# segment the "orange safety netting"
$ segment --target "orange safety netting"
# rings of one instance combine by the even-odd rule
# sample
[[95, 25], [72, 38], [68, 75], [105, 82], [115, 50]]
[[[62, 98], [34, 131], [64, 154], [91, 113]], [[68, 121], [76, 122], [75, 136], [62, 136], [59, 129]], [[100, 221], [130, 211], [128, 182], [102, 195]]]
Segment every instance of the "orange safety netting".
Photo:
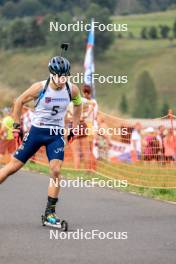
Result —
[[[78, 138], [71, 144], [65, 146], [65, 153], [64, 168], [82, 170], [90, 170], [109, 178], [113, 178], [121, 180], [127, 180], [129, 185], [157, 188], [176, 188], [176, 119], [171, 110], [167, 116], [155, 119], [122, 119], [99, 111], [98, 118], [98, 125], [99, 131], [93, 135]], [[49, 164], [45, 152], [45, 148], [43, 147], [30, 159], [37, 163], [44, 164]], [[1, 162], [7, 162], [10, 157], [5, 144], [14, 144], [14, 141], [9, 143], [1, 138], [0, 144], [1, 154]], [[105, 129], [107, 133], [109, 127], [111, 129], [112, 135], [105, 134], [101, 135], [101, 130]]]

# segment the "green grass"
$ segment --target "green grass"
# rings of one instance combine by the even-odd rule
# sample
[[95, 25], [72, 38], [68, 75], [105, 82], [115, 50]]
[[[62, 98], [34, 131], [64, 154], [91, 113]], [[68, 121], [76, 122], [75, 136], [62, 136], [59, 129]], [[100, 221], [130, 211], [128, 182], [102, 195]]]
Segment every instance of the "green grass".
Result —
[[[135, 35], [133, 36], [139, 37], [141, 29], [141, 28], [146, 27], [156, 26], [157, 27], [160, 25], [168, 25], [169, 27], [173, 27], [173, 23], [176, 18], [176, 10], [169, 10], [171, 11], [154, 13], [138, 15], [123, 16], [119, 16], [113, 17], [113, 21], [116, 23], [121, 24], [128, 24], [128, 32], [131, 32]], [[126, 35], [128, 34], [123, 34]]]
[[[165, 201], [171, 201], [176, 202], [176, 188], [174, 189], [161, 189], [138, 187], [130, 185], [127, 186], [129, 187], [122, 188], [124, 187], [118, 188], [117, 188], [119, 191], [126, 192], [134, 193], [138, 195], [142, 195], [142, 196], [151, 198], [158, 199]], [[62, 169], [61, 173], [65, 178], [70, 179], [75, 179], [78, 177], [85, 180], [91, 179], [96, 177], [100, 180], [105, 180], [107, 182], [108, 178], [96, 173], [89, 173], [82, 171], [75, 171], [64, 169]], [[41, 172], [48, 175], [49, 174], [49, 170], [48, 166], [41, 165], [30, 162], [29, 162], [25, 165], [25, 169]]]
[[146, 187], [155, 188], [163, 188], [167, 189], [176, 188], [176, 166], [174, 165], [170, 166], [165, 164], [166, 165], [159, 164], [155, 162], [146, 164], [143, 162], [138, 162], [135, 164], [129, 164], [120, 162], [118, 163], [110, 163], [106, 161], [98, 161], [97, 164], [97, 170], [98, 172], [108, 176], [111, 177], [122, 180], [125, 179], [127, 180], [129, 185]]

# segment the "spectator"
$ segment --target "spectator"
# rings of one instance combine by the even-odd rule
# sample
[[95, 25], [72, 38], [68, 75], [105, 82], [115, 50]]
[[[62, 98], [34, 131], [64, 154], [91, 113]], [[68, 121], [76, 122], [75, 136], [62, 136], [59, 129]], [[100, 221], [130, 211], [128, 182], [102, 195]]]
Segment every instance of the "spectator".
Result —
[[[74, 162], [74, 166], [76, 169], [80, 168], [81, 158], [83, 159], [85, 166], [86, 169], [95, 169], [95, 158], [93, 154], [93, 144], [94, 136], [92, 132], [90, 132], [93, 127], [96, 126], [96, 122], [97, 108], [98, 108], [97, 104], [95, 100], [91, 98], [91, 87], [86, 85], [83, 86], [83, 90], [82, 111], [81, 118], [79, 126], [80, 128], [80, 132], [84, 132], [78, 135], [74, 140], [70, 146], [72, 150]], [[73, 106], [72, 103], [71, 103], [68, 109], [67, 115], [66, 119], [67, 127], [72, 127]], [[89, 127], [89, 134], [85, 134], [85, 129]]]
[[165, 156], [166, 161], [174, 161], [176, 158], [176, 135], [175, 137], [174, 133], [172, 129], [169, 129], [167, 134], [165, 138], [164, 139]]
[[96, 101], [96, 100], [91, 97], [92, 95], [91, 87], [87, 85], [84, 85], [82, 90], [83, 94], [83, 118], [85, 119], [88, 126], [88, 127], [92, 128], [93, 127], [97, 128], [97, 119], [98, 109], [98, 105]]
[[156, 137], [159, 143], [159, 148], [158, 159], [161, 161], [165, 160], [164, 159], [164, 143], [165, 133], [164, 135], [165, 128], [162, 124], [160, 127], [159, 125], [158, 132], [157, 137]]
[[158, 154], [160, 149], [159, 142], [157, 139], [156, 135], [155, 137], [155, 132], [153, 128], [154, 127], [149, 127], [144, 131], [148, 134], [144, 137], [144, 160], [148, 161], [157, 160], [158, 160]]
[[142, 139], [141, 138], [141, 131], [142, 127], [140, 123], [138, 123], [140, 122], [136, 123], [133, 132], [132, 130], [131, 141], [131, 159], [133, 162], [137, 161], [141, 159], [141, 143]]
[[11, 154], [15, 151], [16, 147], [15, 142], [13, 135], [13, 125], [14, 121], [9, 112], [5, 112], [5, 115], [3, 119], [2, 118], [1, 133], [1, 137], [3, 138], [3, 142], [1, 142], [1, 147], [0, 154], [3, 155], [8, 154], [6, 155]]
[[100, 159], [108, 159], [108, 153], [109, 149], [111, 146], [111, 139], [107, 132], [106, 131], [108, 127], [103, 117], [98, 117], [98, 129], [102, 129], [103, 128], [105, 132], [106, 133], [102, 134], [97, 133], [95, 137], [96, 141], [96, 146], [98, 151], [97, 158]]

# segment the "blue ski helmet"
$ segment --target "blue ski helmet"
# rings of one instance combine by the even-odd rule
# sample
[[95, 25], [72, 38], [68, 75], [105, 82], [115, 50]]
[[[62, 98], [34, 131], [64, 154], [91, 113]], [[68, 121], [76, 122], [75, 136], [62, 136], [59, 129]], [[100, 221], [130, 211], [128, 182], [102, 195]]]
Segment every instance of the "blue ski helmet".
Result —
[[60, 56], [56, 56], [52, 58], [51, 59], [49, 62], [48, 66], [50, 73], [55, 74], [53, 75], [58, 74], [60, 76], [64, 75], [65, 76], [71, 75], [70, 74], [70, 62], [65, 58]]

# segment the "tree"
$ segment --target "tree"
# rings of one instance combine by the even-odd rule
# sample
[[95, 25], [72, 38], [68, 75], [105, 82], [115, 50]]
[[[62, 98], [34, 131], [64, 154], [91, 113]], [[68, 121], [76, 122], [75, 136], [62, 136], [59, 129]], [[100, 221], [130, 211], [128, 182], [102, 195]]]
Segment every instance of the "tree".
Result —
[[[134, 39], [134, 34], [131, 32], [128, 33], [128, 38], [130, 39]], [[122, 36], [123, 38], [123, 35]]]
[[0, 43], [0, 47], [3, 48], [5, 44], [6, 36], [6, 32], [3, 27], [0, 27], [0, 39], [1, 39]]
[[165, 39], [168, 38], [169, 30], [170, 32], [170, 27], [166, 25], [160, 25], [160, 31], [161, 37]]
[[16, 18], [7, 23], [3, 26], [3, 22], [0, 28], [0, 37], [1, 41], [0, 46], [6, 49], [17, 48], [34, 47], [38, 46], [42, 46], [46, 44], [46, 36], [45, 32], [42, 31], [41, 25], [38, 25], [37, 20], [33, 18]]
[[120, 31], [117, 35], [118, 40], [119, 39], [122, 39], [123, 37], [123, 35]]
[[119, 108], [122, 113], [127, 113], [128, 111], [128, 102], [126, 97], [124, 93], [121, 98], [121, 102], [120, 103]]
[[172, 4], [168, 7], [168, 10], [175, 10], [176, 8], [176, 3]]
[[154, 1], [158, 2], [159, 9], [162, 11], [164, 11], [170, 6], [174, 3], [175, 3], [175, 0], [163, 0], [165, 1], [161, 0], [156, 0]]
[[151, 39], [157, 39], [158, 38], [158, 34], [157, 29], [155, 26], [153, 26], [149, 28], [149, 30], [148, 34]]
[[[83, 56], [84, 52], [85, 45], [86, 40], [86, 32], [84, 31], [76, 32], [71, 30], [71, 31], [65, 30], [67, 31], [53, 31], [55, 30], [48, 31], [48, 26], [51, 21], [55, 24], [58, 22], [58, 18], [59, 16], [59, 25], [64, 24], [66, 25], [70, 23], [76, 23], [76, 21], [70, 21], [70, 14], [67, 12], [60, 12], [57, 17], [57, 13], [55, 18], [53, 15], [49, 15], [45, 17], [44, 22], [42, 26], [43, 28], [43, 32], [47, 32], [46, 37], [47, 46], [52, 49], [54, 54], [58, 54], [58, 51], [60, 54], [59, 44], [63, 42], [67, 42], [71, 44], [70, 45], [71, 49], [68, 50], [68, 55], [71, 60], [75, 60], [77, 61], [80, 59], [84, 59], [80, 56]], [[81, 40], [85, 40], [85, 41], [79, 41]], [[54, 51], [53, 49], [55, 46]]]
[[151, 3], [152, 0], [146, 0], [148, 1], [144, 0], [139, 0], [141, 1], [138, 0], [138, 3], [139, 1], [143, 9], [144, 14], [145, 13], [150, 11], [150, 7]]
[[27, 23], [26, 23], [20, 19], [15, 19], [9, 26], [7, 32], [6, 48], [12, 48], [25, 47], [27, 39], [26, 38], [27, 27]]
[[[0, 0], [0, 5], [4, 5], [7, 1], [5, 0]], [[20, 1], [21, 0], [12, 0], [9, 2], [16, 3]]]
[[134, 117], [145, 118], [151, 118], [156, 117], [157, 113], [157, 93], [154, 82], [153, 81], [151, 77], [147, 71], [145, 71], [141, 73], [141, 74], [138, 78], [136, 88], [135, 104], [133, 115]]
[[[86, 16], [86, 23], [90, 23], [91, 18], [94, 18], [96, 22], [99, 22], [99, 26], [101, 24], [106, 25], [112, 23], [111, 16], [111, 14], [108, 9], [104, 8], [101, 8], [99, 5], [95, 4], [91, 4], [89, 7], [89, 8], [85, 14]], [[113, 31], [109, 31], [105, 30], [106, 31], [101, 31], [97, 28], [95, 28], [95, 39], [96, 43], [95, 48], [95, 55], [100, 56], [98, 55], [103, 55], [104, 53], [109, 47], [113, 42], [115, 38], [115, 35]]]
[[8, 1], [7, 1], [1, 9], [1, 12], [2, 16], [7, 17], [5, 18], [11, 19], [17, 16], [18, 9], [17, 8], [16, 4], [12, 3], [14, 2]]
[[26, 45], [27, 47], [42, 46], [45, 44], [46, 40], [45, 41], [45, 36], [41, 29], [41, 28], [37, 23], [36, 19], [32, 19], [28, 24], [28, 26], [26, 34]]
[[170, 108], [169, 104], [165, 101], [162, 106], [161, 111], [161, 116], [164, 116], [168, 115], [168, 112]]
[[[10, 2], [16, 5], [16, 6], [19, 11], [17, 16], [26, 16], [24, 15], [32, 16], [44, 14], [48, 14], [50, 13], [55, 14], [59, 12], [69, 12], [72, 16], [76, 7], [81, 8], [83, 13], [87, 10], [92, 3], [97, 4], [103, 8], [107, 8], [111, 14], [117, 13], [120, 14], [137, 14], [141, 13], [154, 12], [162, 10], [162, 11], [170, 8], [174, 8], [175, 0], [83, 0], [85, 1], [77, 0], [63, 0], [65, 1], [59, 0], [35, 0], [35, 5], [33, 0], [11, 0]], [[6, 5], [7, 0], [0, 0], [0, 8]], [[36, 7], [34, 10], [34, 5]], [[10, 10], [5, 9], [10, 12]], [[15, 14], [14, 18], [17, 15]]]
[[175, 39], [176, 37], [176, 19], [174, 22], [173, 29], [173, 33]]
[[144, 27], [141, 29], [141, 33], [140, 34], [142, 39], [147, 39], [148, 38], [148, 34], [147, 29], [148, 28]]
[[22, 0], [17, 4], [18, 10], [18, 16], [22, 17], [27, 16], [33, 16], [40, 15], [44, 14], [45, 9], [43, 5], [37, 0]]
[[[86, 46], [86, 39], [89, 33], [84, 30], [77, 32], [72, 30], [68, 31], [69, 30], [61, 31], [60, 29], [56, 32], [53, 28], [48, 32], [48, 25], [52, 22], [52, 24], [57, 25], [59, 17], [59, 25], [64, 24], [67, 26], [69, 23], [75, 24], [81, 21], [78, 20], [82, 20], [84, 25], [90, 23], [93, 17], [97, 23], [98, 21], [97, 27], [101, 24], [106, 27], [106, 25], [112, 23], [111, 19], [111, 15], [108, 9], [101, 7], [95, 4], [91, 4], [86, 12], [83, 13], [84, 17], [80, 19], [74, 20], [74, 18], [70, 19], [70, 12], [61, 12], [53, 17], [53, 15], [49, 15], [45, 17], [44, 22], [42, 26], [45, 33], [47, 31], [46, 37], [47, 39], [47, 45], [51, 47], [56, 47], [57, 49], [55, 52], [58, 52], [58, 48], [58, 44], [62, 42], [70, 42], [72, 50], [71, 54], [68, 50], [71, 59], [74, 60], [83, 59], [84, 54]], [[96, 41], [95, 50], [95, 56], [103, 56], [105, 52], [113, 42], [115, 38], [114, 32], [110, 32], [105, 29], [105, 31], [101, 31], [97, 28], [95, 28], [95, 43]]]
[[161, 11], [165, 11], [171, 4], [175, 2], [175, 0], [138, 0], [143, 7], [143, 9], [147, 12], [155, 12], [161, 10]]
[[6, 0], [0, 0], [0, 5], [3, 5], [4, 4]]
[[97, 4], [102, 7], [104, 7], [108, 9], [110, 9], [108, 10], [112, 13], [114, 13], [117, 6], [118, 1], [116, 0], [95, 0], [93, 1], [96, 5]]

